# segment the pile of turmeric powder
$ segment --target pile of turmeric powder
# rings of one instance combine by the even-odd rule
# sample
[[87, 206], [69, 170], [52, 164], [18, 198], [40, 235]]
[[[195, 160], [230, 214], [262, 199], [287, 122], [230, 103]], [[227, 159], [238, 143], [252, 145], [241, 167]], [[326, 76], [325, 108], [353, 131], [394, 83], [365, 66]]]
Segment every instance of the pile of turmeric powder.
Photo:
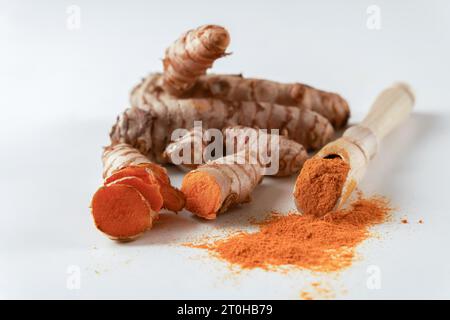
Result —
[[268, 218], [262, 222], [258, 223], [259, 229], [256, 233], [240, 232], [210, 244], [190, 245], [199, 248], [205, 248], [220, 258], [245, 269], [258, 268], [270, 270], [278, 266], [293, 266], [320, 272], [335, 272], [350, 266], [354, 259], [356, 246], [370, 235], [369, 228], [384, 221], [388, 218], [391, 211], [387, 200], [381, 197], [364, 198], [360, 196], [349, 208], [330, 212], [319, 218], [313, 215], [301, 215], [295, 212], [284, 215], [273, 211]]
[[286, 265], [291, 265], [315, 271], [326, 272], [337, 271], [349, 266], [354, 259], [356, 246], [369, 236], [369, 228], [386, 220], [391, 210], [386, 199], [381, 197], [363, 198], [361, 194], [347, 209], [334, 210], [336, 202], [341, 192], [350, 168], [344, 160], [338, 157], [330, 159], [314, 157], [306, 161], [297, 180], [294, 195], [297, 205], [301, 209], [303, 214], [292, 212], [286, 215], [274, 212], [265, 220], [259, 224], [259, 231], [255, 233], [241, 232], [223, 240], [211, 244], [199, 246], [211, 251], [221, 258], [233, 264], [237, 264], [243, 268], [257, 268], [269, 269], [275, 266]]

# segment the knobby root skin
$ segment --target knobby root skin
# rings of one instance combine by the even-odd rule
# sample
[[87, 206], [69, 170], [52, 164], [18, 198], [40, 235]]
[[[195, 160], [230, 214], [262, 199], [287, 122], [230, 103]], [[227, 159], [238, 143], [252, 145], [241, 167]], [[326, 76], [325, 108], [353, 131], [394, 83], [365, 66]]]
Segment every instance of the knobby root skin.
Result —
[[[206, 154], [207, 143], [204, 138], [205, 130], [191, 129], [186, 134], [179, 138], [168, 144], [163, 153], [164, 161], [175, 164], [180, 168], [186, 171], [189, 171], [196, 168], [200, 165], [209, 160], [213, 159]], [[184, 153], [185, 149], [190, 152], [190, 158], [180, 164], [177, 158], [184, 160], [188, 157]]]
[[123, 241], [129, 241], [134, 239], [151, 227], [154, 214], [149, 204], [142, 194], [133, 187], [121, 184], [112, 184], [112, 185], [100, 187], [94, 195], [91, 204], [91, 211], [96, 227], [102, 232], [112, 239]]
[[184, 97], [197, 98], [214, 98], [229, 101], [251, 101], [272, 103], [287, 106], [295, 106], [312, 110], [327, 118], [335, 128], [341, 128], [345, 126], [350, 115], [350, 110], [347, 101], [339, 95], [335, 93], [323, 91], [301, 83], [281, 83], [263, 79], [245, 78], [241, 75], [205, 75], [198, 78], [191, 90], [187, 91]]
[[197, 168], [186, 175], [183, 180], [181, 190], [186, 196], [186, 209], [201, 217], [208, 219], [215, 219], [218, 214], [225, 211], [229, 208], [238, 204], [249, 202], [251, 193], [262, 180], [264, 171], [264, 166], [257, 161], [251, 153], [245, 152], [240, 152], [210, 162]]
[[[176, 164], [183, 169], [194, 169], [203, 163], [213, 160], [212, 155], [205, 152], [207, 143], [201, 138], [205, 135], [205, 130], [201, 130], [191, 129], [188, 133], [168, 145], [165, 150], [164, 155], [166, 162], [175, 163], [174, 159], [182, 156], [184, 150], [190, 150], [191, 155], [189, 163]], [[279, 177], [288, 176], [298, 172], [308, 157], [308, 155], [304, 147], [300, 144], [283, 136], [278, 136], [278, 150], [279, 155], [278, 164], [279, 169], [275, 176]], [[258, 140], [262, 134], [266, 136], [267, 146], [256, 145], [257, 152], [266, 155], [272, 154], [271, 145], [272, 134], [263, 132], [253, 128], [240, 126], [233, 126], [223, 130], [224, 141], [222, 141], [223, 150], [221, 154], [226, 154], [226, 146], [234, 141], [234, 139], [241, 137], [254, 137]], [[232, 153], [243, 151], [239, 148], [250, 148], [248, 141], [241, 144], [234, 143], [235, 148]], [[194, 163], [192, 159], [201, 160], [201, 162]], [[264, 146], [268, 149], [263, 150]]]
[[157, 74], [149, 77], [138, 87], [134, 89], [131, 95], [132, 106], [119, 116], [116, 123], [113, 127], [110, 136], [113, 144], [124, 143], [130, 144], [151, 160], [160, 163], [165, 163], [164, 150], [170, 142], [171, 133], [178, 128], [192, 129], [195, 121], [202, 121], [203, 129], [214, 128], [221, 130], [226, 127], [239, 125], [263, 129], [278, 129], [280, 134], [301, 144], [308, 150], [315, 150], [321, 147], [332, 139], [334, 135], [334, 129], [328, 120], [319, 114], [306, 108], [290, 107], [271, 103], [248, 101], [228, 101], [210, 98], [177, 99], [166, 94], [162, 88], [162, 77]]
[[215, 60], [225, 55], [225, 51], [229, 44], [230, 38], [227, 30], [222, 27], [215, 25], [205, 25], [196, 29], [186, 32], [171, 45], [167, 48], [163, 62], [164, 72], [164, 86], [167, 91], [175, 96], [179, 96], [191, 88], [199, 76], [205, 74], [207, 69], [210, 68]]

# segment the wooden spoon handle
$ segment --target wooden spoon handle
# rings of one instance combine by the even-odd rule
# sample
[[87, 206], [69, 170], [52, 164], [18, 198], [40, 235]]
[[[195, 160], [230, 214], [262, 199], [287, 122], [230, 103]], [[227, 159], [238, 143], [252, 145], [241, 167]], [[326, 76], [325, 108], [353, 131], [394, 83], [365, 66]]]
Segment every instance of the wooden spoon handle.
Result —
[[409, 86], [403, 83], [397, 83], [381, 92], [376, 99], [371, 108], [368, 114], [360, 124], [351, 127], [344, 132], [343, 137], [359, 147], [366, 157], [367, 161], [373, 158], [377, 152], [380, 141], [391, 131], [407, 118], [413, 107], [415, 98]]
[[360, 125], [369, 129], [373, 132], [379, 142], [390, 132], [409, 116], [414, 104], [415, 98], [409, 86], [404, 83], [397, 83], [381, 92], [378, 96], [373, 104], [369, 113], [365, 118]]

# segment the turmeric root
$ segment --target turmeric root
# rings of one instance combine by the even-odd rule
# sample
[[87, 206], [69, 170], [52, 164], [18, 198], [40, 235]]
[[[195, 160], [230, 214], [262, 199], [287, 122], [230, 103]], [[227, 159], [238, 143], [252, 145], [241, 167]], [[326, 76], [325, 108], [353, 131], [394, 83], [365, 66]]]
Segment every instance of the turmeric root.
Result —
[[[274, 137], [274, 135], [249, 127], [235, 126], [236, 127], [225, 128], [224, 133], [225, 145], [238, 145], [229, 140], [231, 140], [241, 136], [245, 137], [254, 135], [258, 140], [262, 134], [266, 137], [261, 141], [266, 141], [266, 145], [250, 146], [250, 147], [257, 148], [258, 157], [262, 154], [269, 156], [273, 155], [274, 152], [278, 152], [278, 170], [274, 175], [279, 177], [288, 176], [298, 172], [302, 168], [303, 164], [307, 159], [308, 155], [303, 145], [292, 140], [282, 135], [277, 136], [278, 140], [274, 151], [271, 141]], [[248, 142], [245, 146], [246, 150], [249, 151], [249, 144]], [[267, 167], [273, 165], [272, 163], [268, 163], [264, 166]], [[242, 151], [242, 149], [235, 149], [234, 152]]]
[[226, 127], [238, 125], [249, 127], [265, 129], [279, 129], [281, 134], [301, 144], [308, 150], [316, 150], [331, 140], [334, 134], [334, 130], [329, 121], [314, 111], [303, 108], [284, 106], [272, 103], [248, 101], [229, 101], [211, 98], [177, 99], [164, 92], [161, 74], [152, 74], [132, 91], [131, 98], [132, 107], [119, 116], [110, 134], [112, 143], [127, 143], [133, 146], [150, 159], [160, 163], [164, 163], [163, 151], [170, 142], [170, 133], [179, 128], [192, 129], [195, 120], [201, 121], [204, 128], [216, 128], [221, 130]]
[[[227, 154], [241, 152], [247, 146], [249, 142], [242, 144], [238, 144], [231, 140], [253, 136], [258, 140], [263, 133], [266, 136], [267, 148], [264, 152], [268, 156], [273, 154], [274, 152], [278, 152], [278, 157], [276, 157], [278, 170], [274, 175], [279, 177], [288, 176], [299, 171], [308, 157], [308, 154], [302, 145], [283, 136], [278, 136], [278, 141], [277, 150], [271, 150], [271, 141], [272, 135], [253, 128], [238, 126], [223, 129], [223, 136], [224, 140], [221, 144], [224, 148], [220, 150], [221, 154], [226, 154], [226, 146], [233, 144], [236, 148]], [[164, 157], [168, 162], [176, 164], [180, 167], [189, 170], [195, 168], [200, 164], [213, 160], [212, 155], [206, 152], [206, 144], [203, 138], [206, 130], [199, 130], [191, 129], [188, 133], [167, 146], [164, 153]], [[178, 163], [179, 159], [185, 160], [182, 152], [188, 149], [192, 156], [185, 162]], [[266, 163], [266, 167], [270, 165], [275, 165], [272, 163]], [[194, 163], [193, 159], [197, 159]], [[198, 159], [202, 160], [200, 163]]]
[[263, 178], [264, 168], [257, 160], [255, 155], [244, 151], [221, 158], [208, 163], [188, 173], [183, 180], [181, 190], [186, 196], [186, 209], [200, 217], [207, 219], [215, 219], [218, 214], [225, 211], [232, 206], [250, 201], [250, 194]]
[[211, 67], [213, 63], [216, 59], [225, 55], [225, 51], [230, 41], [228, 32], [222, 27], [214, 25], [206, 25], [185, 33], [170, 46], [167, 48], [163, 62], [164, 70], [164, 84], [167, 91], [176, 96], [180, 95], [184, 92], [191, 88], [198, 76], [205, 74], [207, 69]]
[[184, 207], [185, 201], [183, 193], [172, 186], [169, 178], [166, 169], [158, 165], [151, 162], [137, 150], [129, 145], [125, 144], [118, 144], [106, 148], [103, 155], [104, 172], [105, 182], [107, 184], [119, 179], [130, 176], [139, 178], [149, 185], [158, 185], [160, 194], [163, 200], [163, 207], [171, 211], [178, 212]]
[[[252, 192], [261, 181], [268, 166], [260, 158], [261, 154], [268, 155], [275, 152], [279, 153], [278, 163], [282, 164], [276, 174], [280, 176], [289, 174], [300, 169], [307, 157], [305, 149], [299, 144], [284, 137], [271, 135], [252, 128], [240, 127], [225, 128], [224, 133], [225, 140], [241, 139], [253, 136], [255, 139], [246, 140], [242, 143], [230, 143], [234, 148], [230, 150], [235, 153], [206, 163], [186, 175], [183, 180], [181, 189], [186, 196], [186, 209], [205, 219], [215, 219], [218, 214], [225, 211], [232, 206], [250, 201], [250, 196]], [[271, 140], [275, 137], [280, 138], [276, 147], [280, 150], [273, 150]], [[265, 139], [259, 139], [263, 134]]]
[[[184, 135], [167, 145], [163, 153], [163, 157], [165, 162], [171, 163], [186, 171], [189, 171], [196, 168], [200, 165], [212, 159], [206, 152], [207, 144], [204, 138], [205, 136], [205, 129], [197, 130], [193, 128]], [[183, 152], [187, 150], [189, 153], [189, 157]], [[224, 150], [220, 150], [222, 155]]]
[[310, 109], [320, 114], [329, 120], [336, 129], [345, 126], [350, 115], [349, 107], [347, 103], [342, 97], [337, 94], [316, 89], [308, 85], [297, 83], [290, 83], [286, 84], [273, 81], [258, 79], [245, 78], [240, 75], [205, 75], [198, 78], [191, 90], [187, 91], [187, 95], [192, 98], [215, 98], [230, 101], [246, 101], [265, 102], [288, 106], [295, 106]]
[[[161, 206], [173, 211], [180, 211], [186, 203], [187, 209], [207, 219], [214, 219], [217, 214], [234, 205], [248, 201], [252, 191], [261, 180], [268, 167], [255, 156], [255, 145], [249, 144], [232, 154], [204, 164], [186, 175], [183, 181], [182, 190], [185, 194], [171, 186], [166, 170], [157, 164], [169, 161], [171, 133], [178, 128], [192, 129], [195, 121], [201, 121], [204, 129], [215, 128], [221, 130], [228, 127], [244, 126], [253, 132], [256, 128], [267, 129], [280, 129], [280, 148], [279, 175], [286, 175], [300, 169], [306, 157], [306, 150], [314, 150], [321, 147], [333, 138], [335, 128], [343, 127], [349, 115], [348, 106], [340, 96], [299, 84], [285, 84], [236, 76], [205, 75], [215, 60], [225, 55], [230, 39], [227, 31], [219, 26], [208, 25], [186, 32], [166, 50], [164, 61], [164, 74], [151, 74], [132, 90], [130, 97], [131, 106], [119, 116], [110, 133], [111, 147], [106, 148], [103, 158], [105, 182], [92, 199], [92, 211], [97, 227], [115, 239], [131, 239], [152, 226], [152, 221], [156, 219]], [[178, 144], [190, 143], [188, 136]], [[196, 145], [190, 145], [195, 150]]]
[[137, 237], [152, 226], [152, 223], [155, 213], [151, 208], [149, 204], [142, 194], [138, 190], [131, 186], [117, 183], [112, 185], [100, 187], [94, 195], [92, 200], [91, 207], [92, 213], [96, 227], [109, 237], [116, 240], [127, 241], [132, 240]]

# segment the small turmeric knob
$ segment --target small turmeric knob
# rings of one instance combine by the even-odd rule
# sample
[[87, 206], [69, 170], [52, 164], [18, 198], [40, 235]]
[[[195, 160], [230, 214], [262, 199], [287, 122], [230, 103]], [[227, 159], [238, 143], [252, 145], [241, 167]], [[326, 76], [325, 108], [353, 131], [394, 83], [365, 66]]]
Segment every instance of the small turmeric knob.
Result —
[[173, 95], [180, 96], [191, 88], [198, 77], [205, 74], [207, 69], [210, 68], [215, 60], [225, 55], [225, 51], [228, 46], [230, 41], [230, 37], [226, 29], [220, 26], [214, 25], [205, 25], [185, 33], [166, 49], [165, 57], [163, 61], [164, 71], [164, 83], [165, 89]]

